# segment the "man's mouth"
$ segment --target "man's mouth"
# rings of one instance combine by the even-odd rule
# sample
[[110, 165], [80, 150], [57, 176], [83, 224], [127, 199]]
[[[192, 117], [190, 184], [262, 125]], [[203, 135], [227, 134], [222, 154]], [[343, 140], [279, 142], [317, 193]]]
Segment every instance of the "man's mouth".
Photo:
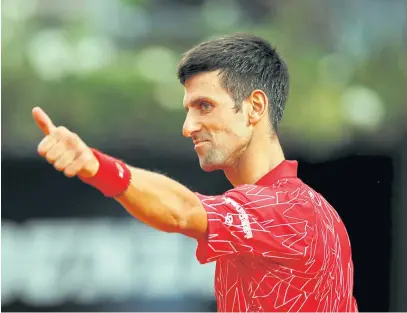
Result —
[[195, 149], [198, 148], [207, 143], [209, 143], [209, 141], [207, 140], [199, 140], [192, 142], [194, 143], [194, 147]]

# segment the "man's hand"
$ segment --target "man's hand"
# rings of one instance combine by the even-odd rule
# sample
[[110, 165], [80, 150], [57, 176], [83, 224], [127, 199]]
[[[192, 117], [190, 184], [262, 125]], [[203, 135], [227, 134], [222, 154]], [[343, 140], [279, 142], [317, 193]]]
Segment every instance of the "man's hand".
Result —
[[68, 177], [73, 177], [77, 175], [84, 177], [93, 177], [97, 172], [99, 167], [99, 163], [90, 148], [82, 141], [78, 135], [70, 131], [65, 127], [62, 126], [56, 127], [46, 113], [41, 109], [37, 107], [32, 110], [33, 116], [40, 129], [44, 132], [45, 137], [38, 146], [38, 153], [42, 156], [58, 170], [63, 172]]

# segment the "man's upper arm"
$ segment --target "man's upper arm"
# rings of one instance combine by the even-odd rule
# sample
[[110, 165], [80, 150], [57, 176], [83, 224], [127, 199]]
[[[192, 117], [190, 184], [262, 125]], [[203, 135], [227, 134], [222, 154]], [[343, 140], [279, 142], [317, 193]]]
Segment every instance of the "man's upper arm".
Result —
[[198, 240], [203, 240], [207, 235], [208, 220], [207, 213], [203, 205], [198, 196], [194, 193], [194, 197], [196, 197], [196, 203], [191, 207], [187, 209], [184, 217], [181, 222], [180, 229], [180, 233]]
[[[207, 215], [207, 221], [205, 235], [198, 240], [197, 257], [200, 263], [212, 262], [221, 257], [228, 257], [241, 253], [252, 253], [276, 259], [282, 262], [286, 260], [296, 260], [304, 256], [310, 241], [310, 236], [314, 219], [313, 210], [298, 194], [256, 186], [243, 186], [228, 192], [221, 196], [205, 196], [197, 194]], [[200, 210], [199, 216], [202, 220], [204, 216]]]

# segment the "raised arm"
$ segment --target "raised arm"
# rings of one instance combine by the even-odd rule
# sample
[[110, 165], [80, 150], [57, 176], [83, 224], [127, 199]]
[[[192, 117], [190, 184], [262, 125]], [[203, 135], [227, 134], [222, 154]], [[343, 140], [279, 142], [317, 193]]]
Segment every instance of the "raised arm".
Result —
[[[190, 190], [181, 184], [163, 175], [137, 168], [131, 167], [118, 160], [113, 159], [97, 151], [90, 148], [82, 141], [78, 135], [63, 127], [56, 127], [46, 113], [41, 108], [33, 108], [33, 116], [39, 127], [43, 132], [45, 136], [38, 146], [38, 153], [54, 166], [56, 170], [63, 172], [68, 177], [77, 176], [83, 181], [97, 188], [106, 195], [113, 197], [132, 215], [148, 225], [162, 231], [169, 232], [177, 232], [199, 240], [205, 236], [207, 228], [207, 214], [198, 197]], [[107, 174], [100, 173], [101, 171], [108, 172], [113, 177], [98, 177]], [[103, 183], [103, 179], [107, 179], [102, 187]], [[112, 187], [107, 184], [114, 184]]]

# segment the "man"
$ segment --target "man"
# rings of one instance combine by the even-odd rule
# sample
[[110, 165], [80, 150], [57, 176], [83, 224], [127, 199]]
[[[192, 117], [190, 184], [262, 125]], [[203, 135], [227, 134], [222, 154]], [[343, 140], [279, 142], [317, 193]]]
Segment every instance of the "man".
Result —
[[297, 176], [297, 162], [285, 160], [277, 135], [277, 128], [282, 116], [288, 92], [289, 78], [286, 66], [274, 49], [260, 37], [238, 34], [200, 44], [185, 54], [179, 66], [178, 76], [185, 89], [184, 106], [186, 113], [183, 135], [192, 139], [201, 167], [205, 171], [223, 170], [234, 188], [220, 196], [206, 196], [195, 193], [168, 177], [133, 167], [89, 147], [75, 134], [63, 127], [56, 127], [40, 108], [33, 108], [33, 117], [46, 136], [38, 146], [38, 153], [69, 177], [78, 176], [81, 180], [100, 190], [105, 196], [113, 197], [134, 216], [148, 225], [165, 232], [177, 232], [196, 239], [198, 243], [197, 256], [200, 263], [216, 262], [215, 287], [218, 311], [279, 311], [283, 312], [296, 311], [357, 311], [357, 305], [353, 295], [353, 267], [350, 244], [344, 225], [336, 212], [322, 196], [306, 185]]

